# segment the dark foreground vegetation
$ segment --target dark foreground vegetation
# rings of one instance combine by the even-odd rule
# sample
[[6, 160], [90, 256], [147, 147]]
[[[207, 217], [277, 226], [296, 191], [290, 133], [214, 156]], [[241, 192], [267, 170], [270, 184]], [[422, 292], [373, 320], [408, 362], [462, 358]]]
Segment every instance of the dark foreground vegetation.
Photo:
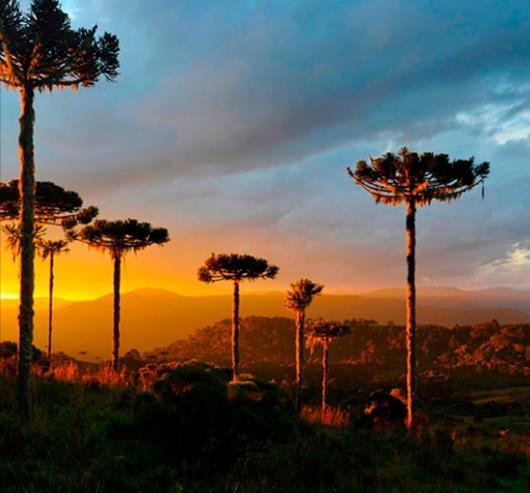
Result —
[[530, 390], [520, 387], [463, 394], [445, 387], [446, 396], [425, 387], [420, 410], [424, 420], [412, 434], [404, 430], [405, 407], [396, 393], [355, 391], [356, 399], [340, 406], [335, 399], [325, 427], [319, 424], [319, 406], [306, 406], [299, 420], [288, 389], [247, 376], [240, 383], [230, 383], [231, 370], [202, 363], [152, 363], [136, 372], [123, 372], [118, 379], [112, 370], [82, 375], [74, 371], [75, 364], [56, 360], [49, 369], [36, 354], [33, 385], [33, 418], [29, 424], [14, 409], [15, 383], [9, 372], [9, 354], [6, 350], [0, 386], [0, 491], [5, 492], [336, 492], [504, 492], [527, 492], [530, 471], [527, 458], [530, 423]]

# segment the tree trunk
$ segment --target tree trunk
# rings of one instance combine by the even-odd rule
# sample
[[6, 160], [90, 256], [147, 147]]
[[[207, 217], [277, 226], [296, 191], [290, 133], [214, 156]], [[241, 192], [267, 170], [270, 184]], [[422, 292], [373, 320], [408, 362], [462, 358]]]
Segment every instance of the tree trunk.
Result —
[[326, 419], [327, 405], [327, 386], [328, 360], [329, 351], [328, 350], [328, 342], [324, 339], [322, 342], [322, 393], [321, 416], [321, 421], [324, 425]]
[[120, 293], [121, 271], [121, 255], [117, 254], [113, 256], [114, 266], [114, 278], [113, 283], [114, 291], [113, 334], [112, 367], [115, 371], [119, 371], [119, 356], [120, 334]]
[[33, 89], [29, 86], [21, 88], [21, 115], [19, 119], [20, 129], [18, 150], [21, 167], [19, 181], [20, 208], [21, 246], [20, 281], [19, 328], [17, 399], [20, 414], [25, 417], [29, 417], [31, 405], [30, 399], [33, 329], [34, 261], [35, 248], [34, 241], [34, 216], [35, 182], [34, 149], [33, 139], [34, 111], [33, 107], [34, 97]]
[[234, 281], [233, 303], [232, 326], [231, 343], [232, 341], [232, 370], [233, 374], [232, 379], [234, 382], [238, 380], [239, 376], [239, 281]]
[[409, 430], [414, 426], [416, 398], [416, 297], [415, 274], [415, 258], [416, 236], [415, 226], [416, 206], [414, 199], [410, 199], [407, 203], [406, 208], [406, 230], [407, 252], [407, 296], [406, 313], [407, 317], [406, 330], [407, 364], [407, 411], [406, 426]]
[[304, 336], [305, 314], [304, 310], [297, 310], [296, 315], [296, 387], [296, 407], [298, 414], [300, 414], [302, 405], [303, 373], [304, 357]]
[[54, 277], [54, 253], [52, 250], [50, 253], [50, 266], [49, 289], [49, 299], [48, 322], [48, 359], [51, 360], [52, 348], [52, 330], [53, 308], [53, 299]]

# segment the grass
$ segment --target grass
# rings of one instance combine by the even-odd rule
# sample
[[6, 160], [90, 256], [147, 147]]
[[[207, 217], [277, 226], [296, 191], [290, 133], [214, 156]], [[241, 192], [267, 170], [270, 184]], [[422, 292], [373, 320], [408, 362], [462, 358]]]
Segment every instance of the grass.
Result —
[[[433, 418], [428, 426], [412, 435], [395, 428], [373, 430], [360, 411], [352, 422], [345, 410], [331, 406], [326, 424], [322, 426], [318, 407], [306, 407], [302, 420], [297, 419], [289, 397], [274, 385], [250, 378], [241, 385], [228, 385], [228, 372], [206, 365], [197, 364], [170, 367], [160, 375], [153, 368], [153, 384], [147, 392], [132, 384], [132, 380], [110, 381], [102, 374], [103, 383], [96, 379], [58, 380], [59, 372], [53, 377], [35, 378], [33, 389], [34, 413], [31, 423], [21, 420], [14, 408], [14, 382], [12, 378], [0, 377], [0, 492], [16, 493], [199, 492], [226, 493], [279, 492], [448, 492], [527, 492], [530, 472], [526, 455], [508, 442], [518, 437], [508, 436], [503, 440], [481, 437], [477, 442], [460, 440], [452, 434], [454, 426], [442, 416], [453, 417], [450, 409], [439, 409], [440, 418]], [[491, 430], [501, 425], [506, 416], [485, 419], [481, 426]], [[521, 434], [528, 423], [528, 416], [521, 416]], [[462, 430], [472, 422], [467, 415]]]

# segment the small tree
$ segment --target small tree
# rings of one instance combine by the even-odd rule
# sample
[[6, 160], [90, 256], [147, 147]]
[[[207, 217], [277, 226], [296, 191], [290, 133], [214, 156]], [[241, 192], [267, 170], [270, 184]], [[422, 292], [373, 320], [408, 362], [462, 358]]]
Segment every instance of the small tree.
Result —
[[395, 206], [404, 203], [406, 209], [407, 273], [407, 319], [406, 328], [407, 362], [407, 429], [412, 428], [414, 421], [416, 392], [416, 300], [415, 267], [416, 231], [415, 219], [417, 207], [428, 205], [434, 200], [449, 202], [456, 199], [466, 192], [483, 183], [489, 173], [489, 163], [475, 164], [473, 158], [450, 161], [447, 154], [421, 153], [410, 152], [407, 148], [402, 148], [398, 154], [389, 153], [377, 158], [370, 158], [370, 162], [358, 161], [355, 171], [348, 167], [348, 172], [355, 182], [371, 194], [376, 201]]
[[62, 239], [57, 240], [42, 240], [37, 242], [37, 247], [43, 260], [49, 259], [49, 289], [48, 312], [48, 359], [51, 359], [52, 349], [52, 336], [53, 314], [53, 300], [54, 278], [54, 262], [56, 257], [69, 251], [68, 245], [69, 241]]
[[258, 279], [271, 279], [275, 278], [279, 270], [277, 266], [269, 264], [267, 260], [249, 255], [229, 254], [215, 254], [213, 253], [198, 270], [198, 279], [203, 282], [208, 283], [212, 283], [222, 281], [231, 281], [233, 285], [232, 335], [231, 333], [232, 349], [232, 365], [233, 381], [237, 381], [239, 376], [239, 286], [242, 281], [247, 280], [252, 281]]
[[[21, 253], [21, 230], [17, 223], [9, 223], [7, 224], [0, 224], [0, 232], [6, 235], [5, 242], [6, 248], [11, 251], [14, 263]], [[36, 242], [41, 242], [47, 229], [40, 225], [36, 225], [34, 232], [34, 235]]]
[[[77, 192], [67, 190], [51, 182], [36, 182], [34, 210], [35, 221], [34, 238], [37, 247], [43, 259], [50, 258], [48, 341], [48, 357], [51, 357], [52, 322], [53, 304], [54, 260], [57, 255], [69, 251], [66, 247], [68, 240], [45, 240], [44, 235], [46, 231], [44, 226], [61, 226], [69, 237], [77, 226], [89, 224], [98, 214], [98, 210], [95, 206], [83, 207], [83, 201]], [[6, 183], [0, 181], [0, 221], [15, 220], [19, 215], [21, 204], [18, 184], [18, 180], [12, 180]], [[7, 234], [7, 243], [15, 258], [21, 254], [22, 231], [18, 224], [12, 223], [0, 226], [0, 230]]]
[[327, 385], [329, 362], [329, 346], [334, 339], [342, 336], [350, 332], [350, 325], [346, 322], [339, 322], [327, 320], [320, 318], [309, 323], [307, 328], [308, 336], [308, 343], [312, 348], [316, 345], [320, 345], [322, 349], [322, 391], [321, 414], [321, 420], [324, 424], [327, 412]]
[[118, 75], [119, 64], [118, 59], [119, 47], [118, 38], [108, 33], [96, 38], [96, 27], [89, 29], [72, 29], [68, 15], [62, 10], [57, 0], [32, 0], [29, 12], [23, 13], [17, 0], [0, 0], [0, 82], [5, 88], [20, 92], [21, 107], [19, 143], [20, 171], [19, 187], [21, 200], [20, 223], [22, 234], [20, 280], [18, 404], [23, 415], [30, 416], [30, 402], [31, 348], [33, 336], [34, 238], [35, 167], [34, 162], [34, 102], [35, 92], [50, 91], [67, 88], [92, 87], [102, 76], [111, 81]]
[[[54, 261], [56, 256], [69, 251], [67, 247], [69, 241], [65, 239], [59, 240], [46, 240], [44, 237], [46, 230], [43, 226], [37, 225], [35, 229], [36, 246], [43, 260], [50, 259], [49, 282], [49, 298], [48, 321], [48, 359], [50, 359], [52, 350], [52, 328], [53, 306], [54, 268]], [[0, 231], [7, 235], [6, 241], [6, 245], [12, 252], [14, 261], [20, 255], [21, 245], [21, 232], [19, 227], [14, 223], [0, 226]]]
[[324, 286], [316, 283], [308, 279], [301, 279], [296, 282], [291, 284], [291, 288], [287, 293], [285, 301], [285, 307], [295, 312], [296, 334], [295, 347], [296, 375], [296, 406], [298, 413], [300, 413], [302, 404], [303, 375], [304, 355], [304, 338], [305, 312], [308, 307], [316, 296], [322, 292]]
[[132, 251], [136, 252], [144, 249], [152, 245], [162, 245], [169, 241], [168, 231], [164, 228], [153, 228], [148, 222], [140, 222], [134, 219], [113, 221], [97, 220], [91, 225], [86, 226], [73, 236], [91, 247], [110, 253], [114, 267], [113, 285], [114, 289], [114, 300], [112, 366], [115, 371], [119, 371], [120, 316], [120, 298], [121, 268], [122, 260], [128, 252]]

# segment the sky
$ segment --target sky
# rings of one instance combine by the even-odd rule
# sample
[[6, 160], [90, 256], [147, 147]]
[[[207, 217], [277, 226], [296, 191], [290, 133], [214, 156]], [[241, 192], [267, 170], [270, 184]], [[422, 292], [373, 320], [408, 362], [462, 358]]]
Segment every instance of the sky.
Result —
[[[501, 286], [530, 289], [530, 11], [522, 1], [306, 0], [156, 1], [124, 0], [63, 0], [75, 26], [93, 26], [118, 35], [121, 45], [121, 73], [115, 83], [99, 82], [96, 88], [37, 95], [35, 141], [38, 180], [49, 180], [80, 193], [87, 205], [97, 205], [103, 219], [138, 218], [169, 229], [172, 243], [128, 256], [123, 274], [123, 290], [156, 286], [185, 294], [222, 293], [231, 287], [201, 285], [195, 271], [211, 252], [238, 252], [261, 256], [280, 267], [279, 279], [255, 282], [248, 290], [281, 290], [302, 276], [325, 284], [328, 292], [352, 292], [404, 284], [404, 209], [377, 204], [345, 174], [347, 165], [405, 146], [418, 151], [444, 152], [455, 158], [471, 158], [492, 163], [483, 201], [479, 189], [450, 204], [435, 203], [418, 211], [418, 284], [478, 288]], [[111, 260], [105, 255], [75, 244], [71, 252], [57, 261], [56, 294], [67, 299], [92, 298], [109, 292], [112, 285]], [[17, 142], [19, 103], [17, 94], [2, 90], [0, 97], [0, 178], [5, 181], [18, 176]], [[17, 267], [8, 252], [2, 249], [0, 278], [3, 297], [17, 296]], [[37, 260], [37, 297], [46, 294], [47, 265]]]

